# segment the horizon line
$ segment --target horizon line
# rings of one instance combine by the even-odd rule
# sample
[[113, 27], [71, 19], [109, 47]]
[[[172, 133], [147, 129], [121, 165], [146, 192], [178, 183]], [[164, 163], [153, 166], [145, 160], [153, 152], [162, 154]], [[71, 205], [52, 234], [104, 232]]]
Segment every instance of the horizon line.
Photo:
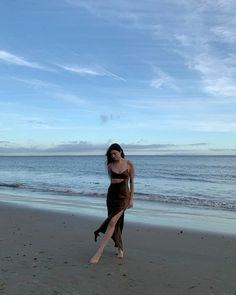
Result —
[[[93, 156], [97, 157], [96, 156], [106, 157], [106, 155], [98, 154], [0, 154], [0, 157], [74, 157]], [[236, 156], [236, 154], [193, 154], [187, 154], [185, 153], [181, 154], [175, 153], [177, 154], [125, 154], [125, 156], [227, 156], [229, 157]]]

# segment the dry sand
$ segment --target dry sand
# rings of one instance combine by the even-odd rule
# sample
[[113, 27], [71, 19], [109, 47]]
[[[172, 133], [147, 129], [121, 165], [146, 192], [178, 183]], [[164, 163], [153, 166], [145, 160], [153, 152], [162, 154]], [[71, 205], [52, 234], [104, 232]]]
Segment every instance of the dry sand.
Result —
[[32, 209], [0, 203], [0, 226], [1, 230], [0, 243], [0, 294], [7, 295], [26, 295], [30, 294], [45, 295], [119, 295], [123, 294], [162, 295], [189, 295], [193, 294], [206, 295], [236, 295], [236, 237], [219, 234], [219, 235], [202, 232], [192, 232], [185, 230], [147, 226], [138, 224], [126, 223], [124, 233], [125, 257], [122, 261], [115, 256], [116, 251], [111, 240], [98, 265], [89, 265], [88, 260], [95, 250], [97, 246], [93, 239], [93, 232], [103, 220], [94, 218]]

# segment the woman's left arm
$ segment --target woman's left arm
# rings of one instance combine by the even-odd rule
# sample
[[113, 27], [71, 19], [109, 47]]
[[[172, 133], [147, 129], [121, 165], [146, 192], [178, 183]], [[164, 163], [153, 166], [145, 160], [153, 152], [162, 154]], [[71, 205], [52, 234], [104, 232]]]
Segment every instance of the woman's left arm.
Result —
[[129, 180], [130, 184], [129, 182], [130, 186], [129, 184], [130, 190], [130, 203], [128, 207], [129, 208], [133, 207], [133, 203], [134, 187], [134, 168], [133, 163], [129, 160], [128, 159], [129, 173], [130, 178]]

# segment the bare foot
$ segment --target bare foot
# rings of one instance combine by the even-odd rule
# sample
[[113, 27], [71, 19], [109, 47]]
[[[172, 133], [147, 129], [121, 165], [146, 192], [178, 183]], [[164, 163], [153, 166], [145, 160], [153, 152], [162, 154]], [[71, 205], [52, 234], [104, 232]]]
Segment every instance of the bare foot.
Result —
[[120, 248], [118, 251], [117, 257], [121, 259], [124, 257], [124, 253]]
[[100, 254], [95, 254], [91, 259], [90, 257], [89, 263], [92, 264], [97, 264], [98, 263], [101, 256]]

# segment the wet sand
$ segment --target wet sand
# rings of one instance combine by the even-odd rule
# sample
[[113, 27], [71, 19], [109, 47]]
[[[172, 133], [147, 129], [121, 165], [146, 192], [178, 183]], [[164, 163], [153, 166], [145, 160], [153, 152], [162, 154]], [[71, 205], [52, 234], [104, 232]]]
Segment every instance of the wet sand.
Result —
[[189, 231], [184, 228], [178, 229], [126, 223], [123, 236], [125, 249], [125, 257], [121, 260], [116, 257], [112, 240], [107, 247], [98, 265], [87, 264], [89, 259], [96, 249], [97, 245], [94, 241], [93, 232], [101, 223], [103, 219], [40, 210], [5, 204], [0, 202], [0, 226], [1, 230], [0, 241], [0, 295], [26, 295], [30, 294], [45, 295], [99, 295], [141, 294], [178, 295], [189, 295], [193, 294], [206, 295], [236, 295], [236, 236]]

